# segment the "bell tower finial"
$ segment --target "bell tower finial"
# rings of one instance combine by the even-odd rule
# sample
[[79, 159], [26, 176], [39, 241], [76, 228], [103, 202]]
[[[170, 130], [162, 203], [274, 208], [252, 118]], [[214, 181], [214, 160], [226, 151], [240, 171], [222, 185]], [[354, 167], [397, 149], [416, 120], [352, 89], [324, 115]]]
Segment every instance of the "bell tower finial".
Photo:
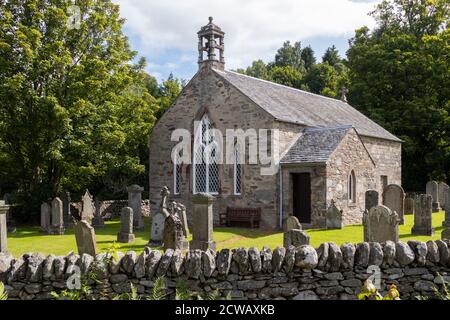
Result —
[[204, 65], [221, 70], [224, 70], [225, 61], [224, 58], [224, 37], [225, 33], [218, 26], [213, 23], [213, 17], [210, 16], [208, 24], [202, 27], [198, 33], [198, 45], [199, 57], [198, 61], [200, 69]]

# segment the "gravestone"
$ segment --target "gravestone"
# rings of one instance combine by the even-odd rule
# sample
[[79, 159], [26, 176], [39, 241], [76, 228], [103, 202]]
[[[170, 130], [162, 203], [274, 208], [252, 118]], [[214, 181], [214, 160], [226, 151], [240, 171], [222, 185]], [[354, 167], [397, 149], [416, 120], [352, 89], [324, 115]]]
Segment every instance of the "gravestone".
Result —
[[96, 257], [96, 237], [94, 228], [86, 221], [82, 220], [78, 221], [74, 227], [74, 230], [78, 249], [78, 253], [81, 257], [85, 253], [91, 255], [92, 257]]
[[445, 204], [446, 202], [445, 211], [445, 218], [443, 222], [443, 226], [446, 227], [450, 228], [450, 188], [446, 190], [445, 197]]
[[309, 236], [305, 231], [297, 229], [292, 229], [284, 232], [283, 237], [283, 245], [286, 249], [287, 248], [292, 245], [296, 247], [303, 245], [309, 245], [310, 241], [310, 237]]
[[9, 209], [8, 205], [4, 204], [0, 205], [0, 253], [6, 253], [7, 251], [7, 213]]
[[398, 242], [398, 215], [387, 207], [383, 205], [380, 205], [373, 207], [369, 210], [364, 212], [363, 220], [364, 228], [364, 242], [379, 242], [381, 243], [389, 240], [391, 241]]
[[409, 215], [414, 214], [414, 198], [410, 197], [406, 197], [408, 198], [405, 198], [405, 202], [404, 209], [405, 207], [404, 211], [405, 215]]
[[388, 207], [391, 211], [396, 212], [399, 218], [399, 224], [402, 225], [404, 224], [404, 205], [405, 193], [403, 189], [400, 185], [394, 184], [390, 184], [386, 186], [383, 192], [383, 204]]
[[89, 223], [92, 221], [95, 211], [95, 206], [93, 202], [93, 198], [91, 194], [89, 192], [87, 188], [82, 198], [82, 202], [81, 219], [82, 220], [88, 221]]
[[120, 231], [117, 236], [117, 241], [121, 243], [131, 243], [135, 241], [135, 237], [133, 233], [133, 209], [129, 207], [124, 207], [121, 211], [121, 222]]
[[430, 236], [434, 235], [434, 229], [432, 226], [432, 196], [428, 194], [422, 194], [415, 197], [415, 206], [414, 221], [414, 225], [411, 230], [412, 234], [417, 235], [425, 235]]
[[367, 190], [365, 193], [365, 210], [369, 211], [371, 208], [379, 205], [379, 193], [375, 190]]
[[159, 210], [152, 218], [151, 227], [150, 240], [148, 244], [150, 246], [161, 246], [163, 242], [164, 232], [164, 228], [165, 220], [170, 214], [166, 206], [167, 198], [170, 193], [169, 189], [165, 185], [162, 189], [160, 193], [161, 197], [161, 201], [160, 203]]
[[341, 229], [343, 228], [342, 215], [343, 212], [336, 207], [334, 200], [331, 200], [331, 203], [326, 213], [326, 228], [329, 229]]
[[302, 226], [297, 217], [291, 215], [284, 219], [283, 228], [284, 231], [286, 232], [290, 230], [295, 229], [302, 230]]
[[192, 228], [193, 236], [190, 245], [191, 250], [199, 249], [205, 251], [209, 249], [215, 250], [216, 244], [213, 240], [213, 202], [215, 198], [209, 194], [203, 193], [199, 193], [192, 196], [193, 218]]
[[73, 226], [74, 222], [73, 218], [71, 214], [71, 201], [70, 192], [63, 192], [61, 200], [62, 200], [63, 204], [63, 215], [64, 223], [65, 227], [68, 227]]
[[128, 198], [128, 206], [132, 208], [133, 210], [133, 226], [134, 230], [140, 230], [144, 229], [144, 223], [142, 213], [142, 192], [145, 189], [137, 185], [132, 185], [128, 187], [127, 186]]
[[446, 183], [441, 181], [441, 182], [438, 183], [438, 200], [442, 209], [445, 210], [447, 206], [448, 201], [447, 203], [446, 196], [447, 192], [450, 188]]
[[95, 201], [95, 213], [92, 222], [92, 226], [95, 228], [103, 228], [105, 227], [104, 220], [101, 214], [101, 203], [97, 198]]
[[41, 225], [40, 230], [43, 232], [48, 232], [51, 225], [51, 207], [47, 202], [43, 202], [41, 205]]
[[65, 231], [64, 225], [63, 212], [63, 206], [62, 202], [60, 198], [57, 197], [53, 199], [51, 207], [51, 225], [49, 229], [49, 234], [56, 235], [63, 235]]
[[186, 208], [183, 204], [179, 203], [176, 203], [175, 210], [176, 215], [180, 218], [183, 228], [183, 233], [185, 237], [188, 237], [189, 236], [189, 232], [188, 223], [186, 212]]
[[430, 195], [432, 198], [432, 212], [437, 212], [441, 210], [440, 206], [438, 194], [438, 183], [435, 181], [428, 181], [426, 185], [426, 194]]
[[176, 249], [185, 250], [189, 250], [189, 245], [184, 235], [183, 226], [181, 221], [179, 217], [173, 213], [166, 218], [164, 226], [164, 235], [163, 239], [164, 245], [164, 250], [171, 249], [175, 250]]

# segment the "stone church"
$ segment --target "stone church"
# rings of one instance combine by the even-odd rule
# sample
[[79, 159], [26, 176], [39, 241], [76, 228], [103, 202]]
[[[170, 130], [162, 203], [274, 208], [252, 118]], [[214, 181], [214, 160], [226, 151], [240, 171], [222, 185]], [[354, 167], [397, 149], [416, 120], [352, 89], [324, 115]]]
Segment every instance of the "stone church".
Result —
[[[225, 70], [224, 47], [224, 33], [211, 19], [198, 33], [199, 43], [199, 69], [172, 105], [155, 125], [149, 140], [150, 155], [149, 182], [153, 213], [158, 210], [160, 191], [163, 186], [168, 186], [171, 191], [171, 198], [186, 205], [189, 219], [192, 195], [200, 191], [215, 195], [214, 212], [215, 225], [219, 223], [219, 214], [226, 212], [226, 207], [249, 208], [261, 208], [261, 228], [276, 229], [281, 227], [283, 219], [290, 215], [296, 216], [305, 228], [321, 228], [326, 226], [326, 211], [332, 200], [343, 213], [343, 224], [361, 224], [365, 203], [365, 190], [376, 189], [381, 194], [387, 184], [401, 184], [401, 140], [349, 105], [345, 98], [338, 100]], [[257, 130], [262, 129], [277, 130], [279, 165], [275, 174], [261, 174], [262, 164], [237, 161], [233, 164], [210, 161], [206, 163], [203, 154], [204, 150], [195, 146], [204, 141], [206, 128], [214, 128], [225, 134], [227, 129]], [[179, 141], [171, 141], [172, 132], [180, 127], [189, 131], [191, 142], [191, 162], [185, 163], [177, 160], [177, 154], [172, 161], [172, 151]]]

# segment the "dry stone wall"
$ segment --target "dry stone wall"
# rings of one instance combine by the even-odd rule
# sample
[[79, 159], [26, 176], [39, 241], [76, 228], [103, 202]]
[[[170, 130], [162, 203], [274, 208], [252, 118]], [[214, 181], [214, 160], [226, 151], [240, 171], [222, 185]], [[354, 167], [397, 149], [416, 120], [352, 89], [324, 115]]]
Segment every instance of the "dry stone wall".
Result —
[[201, 292], [210, 292], [217, 289], [223, 296], [230, 294], [233, 299], [354, 299], [365, 279], [369, 278], [368, 267], [374, 269], [380, 268], [380, 273], [382, 292], [386, 292], [387, 285], [396, 284], [403, 300], [420, 295], [432, 296], [435, 289], [441, 290], [444, 281], [450, 281], [449, 239], [426, 242], [412, 241], [406, 243], [400, 242], [345, 244], [339, 246], [334, 243], [322, 243], [318, 249], [309, 246], [269, 249], [265, 247], [261, 250], [254, 248], [224, 249], [217, 252], [196, 250], [190, 251], [185, 255], [179, 250], [168, 250], [164, 253], [147, 247], [140, 255], [131, 250], [125, 254], [119, 253], [118, 259], [109, 264], [105, 263], [106, 254], [99, 254], [95, 258], [85, 254], [81, 257], [73, 253], [63, 256], [28, 254], [15, 258], [5, 254], [0, 254], [0, 281], [5, 282], [9, 298], [26, 300], [51, 299], [51, 291], [60, 291], [66, 288], [66, 280], [78, 269], [84, 274], [93, 269], [101, 283], [93, 283], [92, 287], [95, 295], [111, 298], [118, 294], [130, 291], [130, 283], [134, 284], [139, 294], [144, 295], [151, 292], [155, 279], [160, 276], [165, 276], [169, 297], [173, 298], [178, 279], [185, 279], [189, 288]]

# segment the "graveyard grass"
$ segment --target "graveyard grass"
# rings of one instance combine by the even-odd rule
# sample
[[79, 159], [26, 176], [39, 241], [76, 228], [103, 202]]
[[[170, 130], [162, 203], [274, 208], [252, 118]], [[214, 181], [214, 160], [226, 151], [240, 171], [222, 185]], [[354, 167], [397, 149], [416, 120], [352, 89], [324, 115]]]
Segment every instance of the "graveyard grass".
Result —
[[[76, 242], [73, 229], [66, 230], [65, 235], [59, 236], [42, 234], [37, 226], [20, 228], [14, 233], [8, 234], [8, 250], [16, 257], [28, 252], [39, 252], [46, 254], [65, 255], [71, 251], [77, 252]], [[272, 249], [283, 245], [283, 233], [243, 228], [214, 228], [214, 239], [217, 244], [217, 249], [227, 248], [250, 247], [254, 246], [260, 249], [265, 245]], [[357, 243], [363, 241], [363, 225], [346, 226], [341, 230], [325, 230], [321, 229], [307, 230], [311, 238], [311, 245], [317, 247], [323, 242], [334, 242], [340, 245], [346, 242]], [[399, 226], [399, 234], [400, 240], [405, 242], [412, 239], [423, 241], [440, 239], [443, 228], [444, 212], [433, 213], [433, 224], [436, 234], [432, 237], [411, 235], [411, 230], [413, 223], [413, 215], [405, 215], [405, 225]], [[96, 230], [97, 251], [102, 252], [109, 248], [116, 240], [120, 227], [120, 220], [105, 221], [105, 228]], [[139, 253], [143, 250], [149, 239], [150, 229], [149, 219], [145, 219], [145, 231], [139, 231], [135, 233], [136, 242], [129, 244], [118, 243], [121, 252], [133, 250]]]

